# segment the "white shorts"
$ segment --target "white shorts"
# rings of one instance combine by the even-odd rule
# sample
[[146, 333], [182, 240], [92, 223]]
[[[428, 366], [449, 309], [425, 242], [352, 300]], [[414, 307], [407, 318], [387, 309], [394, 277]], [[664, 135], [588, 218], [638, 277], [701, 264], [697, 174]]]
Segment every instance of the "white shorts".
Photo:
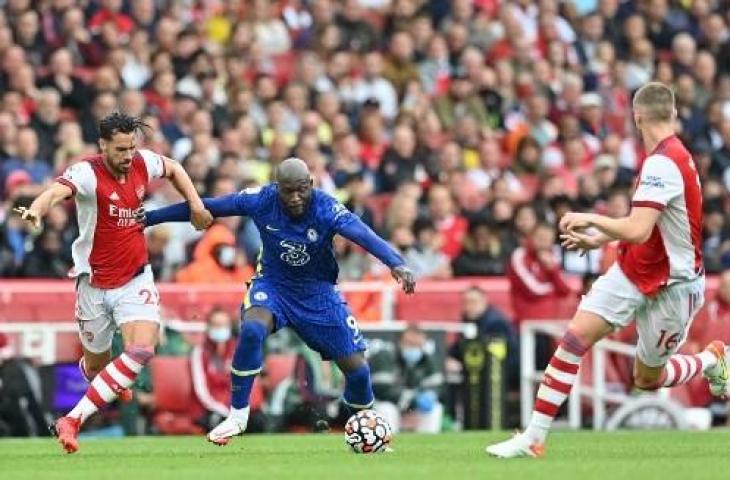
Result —
[[705, 281], [704, 275], [690, 281], [674, 283], [663, 289], [654, 297], [647, 297], [627, 278], [618, 265], [614, 264], [607, 272], [596, 280], [587, 295], [583, 297], [578, 309], [598, 314], [616, 329], [623, 328], [636, 319], [638, 333], [637, 356], [641, 362], [650, 367], [659, 367], [664, 365], [670, 356], [676, 352], [685, 340], [692, 320], [704, 303]]
[[159, 323], [160, 319], [159, 308], [159, 294], [155, 285], [151, 268], [148, 264], [142, 273], [133, 278], [123, 286], [112, 289], [102, 289], [91, 286], [89, 276], [85, 275], [78, 277], [76, 288], [76, 319], [79, 324], [79, 335], [82, 345], [88, 350], [95, 353], [103, 353], [111, 348], [113, 335], [118, 327], [128, 322], [138, 320], [152, 321]]

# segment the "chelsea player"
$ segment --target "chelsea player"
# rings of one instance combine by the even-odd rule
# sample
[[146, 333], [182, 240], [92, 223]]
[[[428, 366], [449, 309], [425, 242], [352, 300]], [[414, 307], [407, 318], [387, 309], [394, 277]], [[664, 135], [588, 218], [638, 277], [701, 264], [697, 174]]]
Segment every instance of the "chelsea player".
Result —
[[[336, 288], [338, 269], [332, 246], [333, 235], [339, 234], [361, 246], [390, 268], [392, 274], [408, 295], [414, 292], [415, 280], [403, 259], [395, 250], [334, 198], [315, 188], [308, 167], [299, 158], [287, 158], [276, 170], [276, 182], [261, 188], [250, 188], [234, 194], [202, 201], [215, 218], [238, 215], [251, 217], [260, 231], [263, 246], [257, 270], [248, 290], [242, 311], [241, 332], [231, 368], [232, 398], [229, 416], [208, 434], [208, 440], [219, 445], [226, 445], [232, 437], [244, 433], [249, 415], [249, 398], [254, 378], [261, 370], [263, 359], [263, 344], [267, 335], [285, 327], [291, 327], [308, 346], [319, 353], [324, 360], [334, 360], [345, 376], [346, 384], [342, 400], [353, 410], [371, 408], [374, 400], [369, 368], [364, 355], [366, 343], [343, 297]], [[181, 203], [145, 213], [138, 220], [148, 226], [166, 222], [191, 220], [188, 203]]]

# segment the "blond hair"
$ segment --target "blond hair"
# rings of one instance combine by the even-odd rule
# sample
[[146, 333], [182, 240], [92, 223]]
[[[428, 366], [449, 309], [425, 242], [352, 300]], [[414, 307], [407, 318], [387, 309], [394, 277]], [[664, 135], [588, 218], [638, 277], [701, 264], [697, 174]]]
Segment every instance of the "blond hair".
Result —
[[635, 94], [633, 100], [633, 106], [634, 110], [641, 109], [642, 114], [648, 121], [657, 122], [668, 122], [672, 120], [676, 114], [675, 100], [674, 93], [671, 88], [664, 84], [659, 82], [650, 82], [640, 88]]

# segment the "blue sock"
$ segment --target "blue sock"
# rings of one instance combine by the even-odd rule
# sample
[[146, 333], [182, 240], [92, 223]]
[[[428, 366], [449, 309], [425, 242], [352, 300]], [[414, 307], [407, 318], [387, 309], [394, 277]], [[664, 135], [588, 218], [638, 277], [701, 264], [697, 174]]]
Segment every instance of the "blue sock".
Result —
[[263, 343], [268, 332], [266, 327], [260, 322], [253, 320], [244, 320], [232, 363], [231, 374], [231, 407], [238, 409], [248, 406], [249, 399], [255, 376], [260, 373], [263, 361]]
[[345, 404], [355, 411], [371, 408], [373, 404], [374, 398], [370, 376], [370, 370], [368, 364], [364, 364], [351, 372], [344, 373], [346, 382], [343, 398]]

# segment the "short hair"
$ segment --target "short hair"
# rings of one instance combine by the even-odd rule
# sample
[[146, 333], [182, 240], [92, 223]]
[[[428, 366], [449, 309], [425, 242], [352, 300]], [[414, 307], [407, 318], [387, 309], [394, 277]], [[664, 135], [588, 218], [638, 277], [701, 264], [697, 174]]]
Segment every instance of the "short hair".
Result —
[[675, 104], [675, 99], [673, 90], [665, 84], [658, 82], [650, 82], [640, 88], [636, 92], [633, 99], [633, 106], [635, 110], [640, 107], [649, 121], [662, 122], [666, 122], [670, 121], [674, 118], [676, 109]]
[[115, 133], [132, 133], [145, 128], [149, 128], [149, 126], [140, 119], [120, 112], [114, 112], [99, 121], [98, 129], [100, 138], [107, 140], [111, 139]]

